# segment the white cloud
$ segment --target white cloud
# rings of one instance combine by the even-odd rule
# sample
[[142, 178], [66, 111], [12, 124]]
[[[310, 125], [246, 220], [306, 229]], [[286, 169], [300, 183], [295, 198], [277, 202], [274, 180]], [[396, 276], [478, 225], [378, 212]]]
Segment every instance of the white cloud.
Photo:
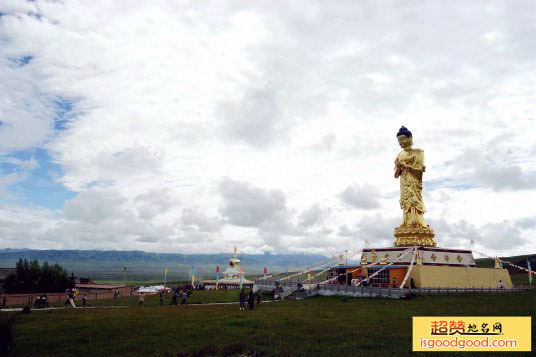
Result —
[[229, 223], [239, 226], [250, 227], [258, 227], [271, 221], [280, 221], [282, 216], [284, 217], [287, 212], [285, 194], [279, 190], [265, 190], [261, 188], [253, 187], [249, 184], [245, 182], [234, 181], [228, 178], [224, 178], [220, 185], [220, 190], [224, 200], [224, 204], [221, 210], [221, 214], [228, 219]]
[[331, 214], [331, 209], [321, 207], [319, 203], [315, 203], [309, 208], [303, 211], [298, 217], [301, 225], [305, 227], [309, 227], [323, 223]]
[[195, 227], [201, 232], [215, 232], [220, 230], [223, 223], [222, 220], [216, 217], [206, 217], [203, 213], [191, 208], [183, 210], [182, 217], [182, 222], [186, 225]]
[[380, 200], [380, 192], [378, 188], [366, 184], [364, 185], [359, 185], [355, 184], [347, 187], [340, 195], [341, 199], [346, 203], [356, 208], [365, 209], [375, 209], [380, 207], [379, 198]]
[[[501, 1], [424, 3], [409, 1], [313, 2], [186, 2], [32, 1], [1, 1], [0, 6], [0, 151], [4, 158], [17, 151], [45, 148], [59, 168], [56, 180], [77, 195], [60, 211], [34, 207], [28, 202], [7, 202], [0, 216], [8, 238], [20, 234], [21, 240], [2, 238], [5, 246], [171, 250], [190, 252], [229, 250], [235, 243], [247, 251], [290, 251], [332, 254], [367, 239], [385, 245], [392, 244], [392, 230], [399, 222], [398, 181], [393, 178], [393, 161], [399, 149], [394, 135], [402, 124], [413, 130], [415, 146], [425, 149], [427, 170], [424, 176], [426, 216], [443, 246], [461, 245], [470, 237], [479, 237], [481, 248], [512, 253], [536, 249], [531, 211], [536, 195], [534, 153], [536, 69], [532, 59], [536, 51], [534, 3], [520, 0], [514, 5]], [[1, 191], [7, 195], [15, 184], [31, 180], [37, 163], [12, 161], [19, 169], [0, 176]], [[57, 128], [62, 101], [71, 104], [64, 129]], [[513, 237], [514, 247], [500, 236]], [[22, 230], [26, 222], [32, 234]]]

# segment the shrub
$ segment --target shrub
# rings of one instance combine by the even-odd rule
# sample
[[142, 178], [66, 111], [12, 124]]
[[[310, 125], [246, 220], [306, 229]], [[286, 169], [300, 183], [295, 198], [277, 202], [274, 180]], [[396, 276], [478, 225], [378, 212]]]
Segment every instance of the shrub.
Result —
[[7, 319], [2, 319], [0, 323], [0, 355], [6, 355], [10, 352], [12, 347], [13, 333], [13, 327], [15, 320], [15, 316], [12, 316]]

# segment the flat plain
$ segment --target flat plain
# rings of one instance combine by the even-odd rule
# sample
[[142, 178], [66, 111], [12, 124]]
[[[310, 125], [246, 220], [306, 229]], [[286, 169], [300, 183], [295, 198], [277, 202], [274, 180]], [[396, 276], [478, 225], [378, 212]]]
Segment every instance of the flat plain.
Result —
[[[159, 306], [158, 296], [147, 297], [144, 306], [139, 306], [136, 297], [100, 301], [90, 304], [91, 308], [33, 311], [29, 314], [4, 312], [0, 314], [0, 324], [5, 330], [9, 320], [12, 324], [12, 345], [9, 355], [73, 356], [78, 355], [167, 355], [171, 356], [256, 355], [389, 355], [411, 354], [412, 316], [536, 316], [536, 289], [524, 292], [448, 295], [417, 297], [406, 300], [330, 297], [319, 297], [298, 301], [293, 300], [266, 302], [256, 305], [254, 310], [239, 311], [238, 304], [214, 304], [238, 301], [238, 291], [196, 291], [189, 300], [189, 306]], [[532, 329], [533, 342], [536, 334], [533, 322]], [[111, 308], [106, 306], [127, 306], [120, 308]], [[167, 295], [166, 304], [171, 299]]]

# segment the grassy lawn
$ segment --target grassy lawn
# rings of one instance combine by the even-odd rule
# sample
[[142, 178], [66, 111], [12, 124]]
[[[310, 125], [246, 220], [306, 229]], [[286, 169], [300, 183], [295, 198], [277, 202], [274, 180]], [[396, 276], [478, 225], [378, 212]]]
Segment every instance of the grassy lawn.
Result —
[[[524, 285], [529, 285], [528, 274], [522, 273], [524, 274], [510, 274], [510, 275], [512, 282], [515, 286]], [[532, 283], [535, 287], [536, 285], [536, 278], [533, 278], [533, 281]]]
[[[138, 307], [136, 297], [120, 299], [117, 304], [131, 306], [123, 309], [73, 309], [42, 311], [34, 311], [30, 314], [0, 313], [1, 322], [4, 326], [8, 318], [14, 318], [12, 355], [164, 355], [191, 354], [200, 356], [220, 354], [237, 355], [241, 353], [265, 355], [398, 355], [411, 353], [411, 316], [536, 316], [536, 290], [524, 292], [505, 294], [487, 294], [447, 295], [417, 298], [409, 300], [368, 299], [333, 297], [317, 297], [305, 300], [263, 303], [252, 311], [239, 311], [238, 305], [194, 305], [193, 302], [214, 302], [237, 301], [238, 291], [198, 291], [191, 297], [189, 306], [158, 306], [157, 296], [146, 298], [146, 306]], [[102, 300], [98, 302], [110, 306], [114, 302]], [[536, 333], [533, 321], [532, 330], [533, 341]]]

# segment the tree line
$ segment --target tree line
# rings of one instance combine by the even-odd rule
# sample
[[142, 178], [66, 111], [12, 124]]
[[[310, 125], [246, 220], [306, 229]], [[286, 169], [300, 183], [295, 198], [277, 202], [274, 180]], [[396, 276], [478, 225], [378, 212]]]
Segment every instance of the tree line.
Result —
[[15, 272], [10, 274], [6, 279], [4, 288], [6, 293], [30, 293], [53, 292], [62, 292], [71, 287], [72, 283], [68, 276], [67, 271], [57, 263], [52, 265], [45, 261], [41, 267], [37, 259], [30, 261], [21, 258], [16, 264], [16, 268]]

